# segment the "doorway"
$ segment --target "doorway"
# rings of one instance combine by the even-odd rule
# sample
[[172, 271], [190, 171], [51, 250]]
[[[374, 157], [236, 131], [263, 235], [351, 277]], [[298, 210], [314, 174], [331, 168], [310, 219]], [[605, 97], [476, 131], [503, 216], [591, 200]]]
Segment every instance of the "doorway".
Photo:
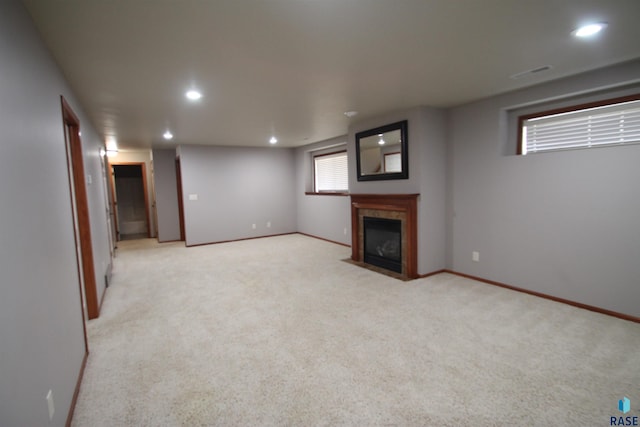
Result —
[[149, 238], [150, 232], [149, 209], [147, 195], [146, 169], [144, 163], [112, 163], [112, 186], [117, 240], [127, 240]]

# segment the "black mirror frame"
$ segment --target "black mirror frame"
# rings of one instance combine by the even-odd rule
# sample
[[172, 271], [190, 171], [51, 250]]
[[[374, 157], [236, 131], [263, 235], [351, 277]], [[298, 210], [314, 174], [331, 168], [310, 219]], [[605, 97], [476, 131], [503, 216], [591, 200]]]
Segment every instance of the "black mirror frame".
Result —
[[[403, 179], [408, 179], [408, 120], [402, 121], [372, 129], [359, 132], [355, 134], [356, 150], [357, 174], [357, 181], [364, 181], [392, 180]], [[401, 158], [402, 172], [397, 172], [385, 173], [362, 175], [361, 171], [360, 148], [360, 139], [400, 129], [401, 135]]]

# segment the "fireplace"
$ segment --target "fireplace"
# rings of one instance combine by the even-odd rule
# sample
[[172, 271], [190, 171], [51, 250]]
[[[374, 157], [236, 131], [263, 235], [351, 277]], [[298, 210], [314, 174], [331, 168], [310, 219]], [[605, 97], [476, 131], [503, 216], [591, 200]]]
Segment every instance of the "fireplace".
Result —
[[389, 195], [371, 194], [351, 194], [352, 237], [352, 255], [351, 260], [357, 264], [404, 280], [418, 277], [417, 270], [417, 202], [418, 194], [393, 194]]
[[402, 250], [401, 237], [402, 221], [397, 219], [378, 218], [363, 216], [364, 238], [364, 262], [373, 265], [400, 273], [402, 273]]

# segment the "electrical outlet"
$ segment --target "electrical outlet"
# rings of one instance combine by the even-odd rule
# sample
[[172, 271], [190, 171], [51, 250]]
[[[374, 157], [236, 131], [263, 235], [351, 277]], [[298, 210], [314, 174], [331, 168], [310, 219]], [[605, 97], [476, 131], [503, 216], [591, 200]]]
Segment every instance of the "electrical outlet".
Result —
[[252, 229], [256, 229], [256, 224], [254, 224], [256, 223], [252, 224]]
[[49, 390], [46, 396], [47, 404], [48, 405], [49, 421], [51, 422], [53, 418], [55, 411], [52, 390]]
[[268, 229], [269, 228], [271, 227], [271, 223], [269, 220], [266, 225]]
[[472, 261], [477, 262], [479, 262], [479, 252], [477, 251], [473, 251], [472, 254]]

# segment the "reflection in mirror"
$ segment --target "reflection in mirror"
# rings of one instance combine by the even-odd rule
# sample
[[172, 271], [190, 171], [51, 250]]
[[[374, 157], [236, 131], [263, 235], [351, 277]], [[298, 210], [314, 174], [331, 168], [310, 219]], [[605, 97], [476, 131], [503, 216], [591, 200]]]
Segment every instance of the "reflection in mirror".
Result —
[[358, 180], [362, 181], [369, 180], [398, 179], [408, 179], [407, 160], [407, 121], [389, 125], [361, 132], [356, 135], [356, 143], [358, 174]]

